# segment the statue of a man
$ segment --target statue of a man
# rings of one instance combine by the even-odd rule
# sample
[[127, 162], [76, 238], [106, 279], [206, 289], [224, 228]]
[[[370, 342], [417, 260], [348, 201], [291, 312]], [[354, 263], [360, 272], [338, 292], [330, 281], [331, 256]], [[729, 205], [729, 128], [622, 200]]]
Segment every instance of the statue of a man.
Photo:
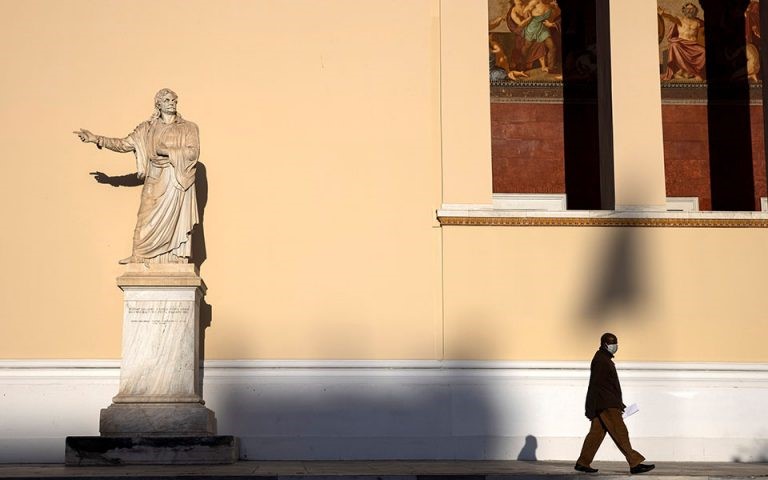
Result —
[[117, 152], [134, 152], [137, 163], [137, 175], [144, 180], [136, 227], [134, 233], [132, 255], [118, 263], [187, 263], [192, 256], [191, 245], [192, 228], [198, 223], [198, 209], [195, 188], [196, 165], [199, 157], [199, 135], [197, 125], [182, 118], [177, 112], [177, 95], [169, 89], [162, 89], [155, 96], [155, 110], [150, 119], [137, 126], [133, 132], [124, 138], [110, 138], [96, 135], [84, 129], [74, 132], [83, 142], [96, 144], [99, 149], [104, 148]]

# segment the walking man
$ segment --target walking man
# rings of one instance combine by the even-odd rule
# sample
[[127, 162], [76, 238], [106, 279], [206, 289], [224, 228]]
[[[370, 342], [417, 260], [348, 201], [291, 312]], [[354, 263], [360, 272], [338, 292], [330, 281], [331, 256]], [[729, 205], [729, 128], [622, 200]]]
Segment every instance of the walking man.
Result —
[[585, 407], [585, 414], [591, 422], [591, 428], [585, 439], [580, 456], [576, 462], [575, 470], [592, 474], [598, 471], [590, 466], [597, 451], [607, 432], [628, 461], [630, 468], [630, 473], [635, 474], [647, 472], [655, 468], [654, 464], [643, 464], [645, 457], [631, 448], [628, 431], [622, 417], [622, 413], [626, 407], [622, 401], [622, 393], [616, 369], [612, 359], [618, 348], [618, 341], [616, 336], [611, 333], [606, 333], [601, 336], [599, 350], [595, 353], [590, 368], [591, 372]]

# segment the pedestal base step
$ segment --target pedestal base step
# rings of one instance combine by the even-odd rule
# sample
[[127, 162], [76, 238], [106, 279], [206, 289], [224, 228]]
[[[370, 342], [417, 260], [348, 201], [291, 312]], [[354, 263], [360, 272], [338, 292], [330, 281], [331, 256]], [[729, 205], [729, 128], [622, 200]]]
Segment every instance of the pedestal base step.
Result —
[[180, 465], [203, 464], [226, 464], [235, 463], [239, 457], [239, 444], [236, 437], [229, 436], [141, 437], [111, 437], [80, 436], [66, 438], [65, 465], [70, 466], [107, 465]]
[[207, 437], [216, 435], [216, 422], [214, 412], [198, 403], [139, 403], [135, 404], [113, 404], [107, 408], [101, 410], [100, 421], [100, 435], [110, 437], [181, 437], [186, 436]]

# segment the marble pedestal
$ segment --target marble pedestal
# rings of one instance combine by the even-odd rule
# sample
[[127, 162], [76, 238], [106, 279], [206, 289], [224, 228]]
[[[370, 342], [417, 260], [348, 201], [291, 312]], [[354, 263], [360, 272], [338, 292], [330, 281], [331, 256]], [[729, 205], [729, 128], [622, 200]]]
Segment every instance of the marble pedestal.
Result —
[[100, 412], [100, 437], [67, 437], [66, 461], [67, 465], [96, 464], [196, 463], [222, 463], [223, 459], [233, 463], [238, 457], [236, 438], [216, 435], [216, 422], [214, 413], [204, 406], [200, 368], [200, 303], [207, 288], [193, 264], [130, 264], [117, 281], [124, 294], [124, 311], [120, 387], [112, 405]]

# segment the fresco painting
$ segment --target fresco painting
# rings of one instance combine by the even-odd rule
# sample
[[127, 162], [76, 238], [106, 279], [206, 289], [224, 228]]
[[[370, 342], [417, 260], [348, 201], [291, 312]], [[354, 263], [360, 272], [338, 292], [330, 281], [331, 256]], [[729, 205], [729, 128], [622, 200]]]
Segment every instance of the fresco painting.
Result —
[[[706, 82], [705, 12], [698, 0], [658, 0], [659, 43], [661, 80], [665, 82], [678, 83], [699, 83]], [[737, 48], [730, 49], [724, 48], [722, 52], [716, 52], [726, 60], [743, 64], [746, 56], [746, 66], [735, 70], [733, 76], [733, 80], [747, 80], [754, 83], [761, 81], [760, 66], [760, 29], [759, 0], [750, 0], [743, 13], [745, 43]], [[740, 15], [738, 11], [734, 13]]]
[[[489, 70], [491, 83], [523, 86], [527, 82], [562, 82], [564, 67], [570, 80], [594, 78], [597, 66], [595, 45], [587, 42], [583, 49], [574, 49], [567, 59], [562, 58], [563, 25], [561, 7], [556, 0], [488, 0], [489, 22]], [[706, 56], [704, 10], [698, 0], [657, 0], [659, 59], [660, 79], [662, 83], [699, 84], [706, 82]], [[717, 53], [736, 64], [746, 56], [746, 67], [737, 69], [733, 76], [734, 80], [746, 79], [753, 83], [761, 82], [760, 61], [760, 35], [759, 0], [750, 0], [743, 14], [744, 19], [745, 45]]]
[[561, 10], [556, 0], [489, 0], [489, 52], [490, 78], [492, 82], [545, 81], [562, 81], [561, 62]]

